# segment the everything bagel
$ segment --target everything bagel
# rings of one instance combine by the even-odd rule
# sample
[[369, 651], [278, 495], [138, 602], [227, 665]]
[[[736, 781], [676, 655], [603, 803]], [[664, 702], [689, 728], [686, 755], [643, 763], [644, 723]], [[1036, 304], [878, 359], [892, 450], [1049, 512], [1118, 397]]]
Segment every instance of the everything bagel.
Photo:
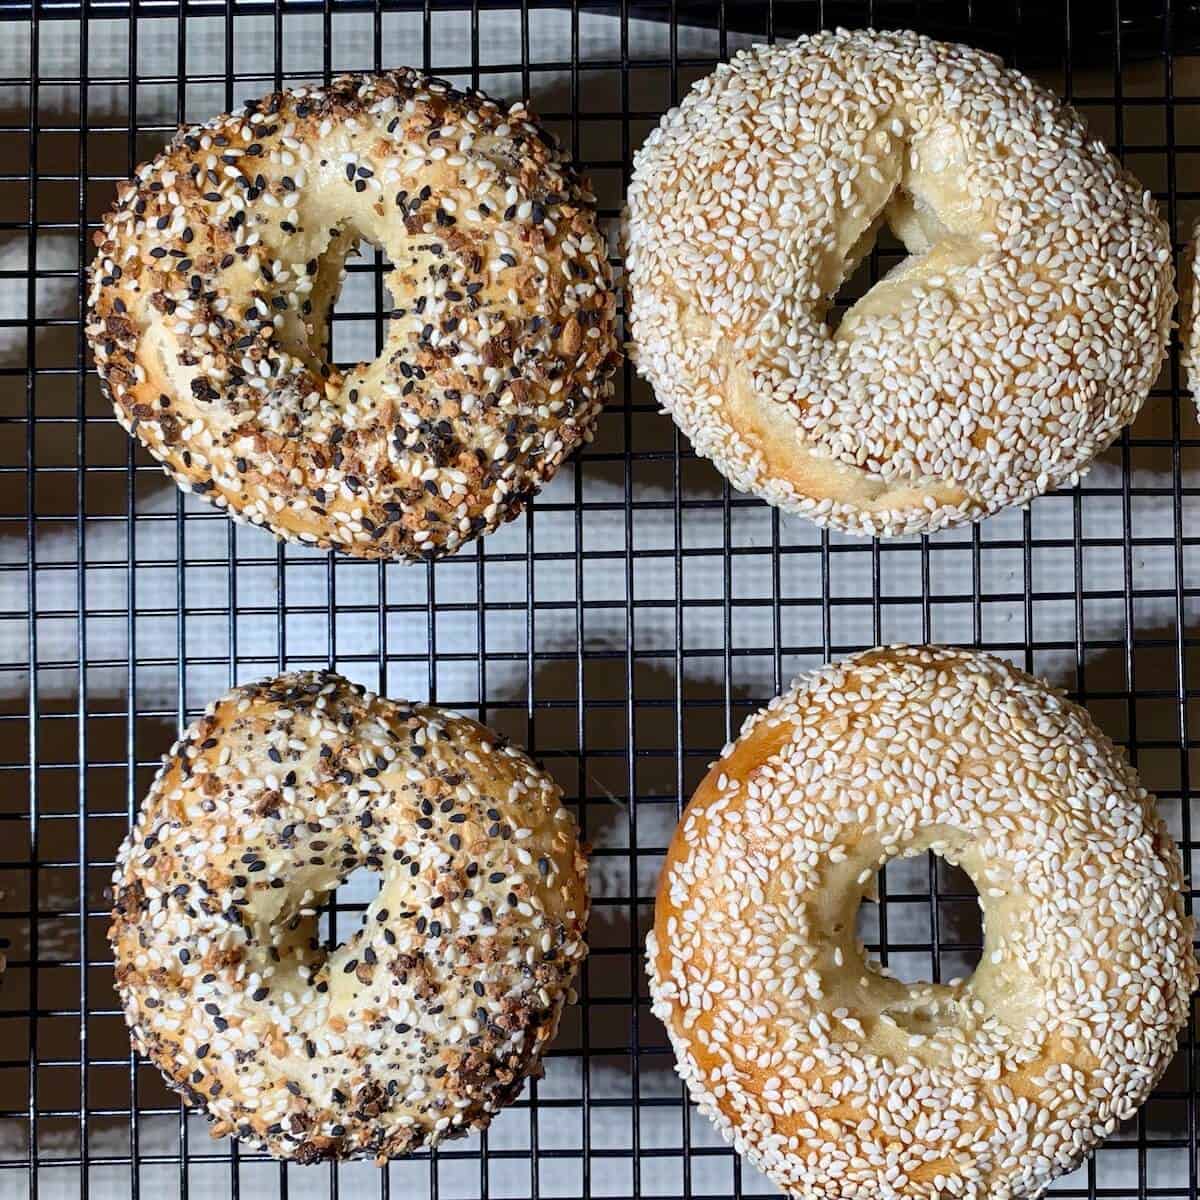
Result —
[[[111, 930], [118, 987], [136, 1047], [160, 1067], [170, 1084], [211, 1118], [215, 1134], [232, 1133], [283, 1158], [304, 1162], [371, 1155], [380, 1161], [480, 1128], [538, 1072], [582, 957], [588, 908], [586, 865], [558, 787], [527, 756], [471, 720], [427, 706], [388, 701], [329, 672], [286, 675], [239, 688], [213, 704], [169, 752], [117, 860]], [[364, 866], [382, 875], [381, 887], [357, 930], [329, 953], [317, 941], [317, 910], [354, 869]]]
[[[125, 186], [96, 236], [87, 328], [100, 374], [121, 421], [184, 488], [283, 538], [366, 557], [437, 557], [511, 519], [573, 449], [588, 438], [611, 385], [615, 305], [592, 196], [529, 112], [403, 69], [274, 94], [181, 134]], [[377, 359], [342, 373], [329, 364], [329, 317], [347, 258], [363, 239], [384, 249], [393, 266], [386, 278], [392, 306], [385, 346]]]

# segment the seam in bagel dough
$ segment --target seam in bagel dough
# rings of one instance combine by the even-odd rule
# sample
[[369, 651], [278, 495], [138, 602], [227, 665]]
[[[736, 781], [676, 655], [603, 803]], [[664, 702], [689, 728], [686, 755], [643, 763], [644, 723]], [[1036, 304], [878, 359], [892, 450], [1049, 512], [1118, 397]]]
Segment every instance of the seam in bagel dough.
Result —
[[[647, 956], [654, 1013], [664, 1021], [689, 1093], [726, 1138], [793, 1196], [871, 1200], [948, 1196], [987, 1200], [1037, 1196], [1141, 1105], [1174, 1055], [1198, 978], [1179, 852], [1131, 766], [1080, 707], [999, 659], [967, 650], [894, 646], [867, 651], [812, 672], [751, 717], [702, 781], [678, 825], [663, 866]], [[985, 946], [978, 968], [966, 982], [907, 984], [881, 974], [856, 938], [854, 914], [886, 860], [929, 850], [962, 867], [975, 882], [984, 912]]]
[[[1170, 241], [1151, 196], [1056, 98], [985, 53], [912, 34], [841, 31], [740, 52], [693, 88], [665, 117], [635, 156], [624, 227], [632, 355], [665, 410], [735, 487], [845, 532], [882, 537], [929, 531], [966, 522], [1074, 481], [1135, 417], [1161, 368], [1174, 302]], [[867, 252], [886, 222], [912, 255], [853, 306], [835, 333], [824, 323], [833, 295]]]
[[[497, 733], [449, 711], [381, 698], [331, 672], [288, 674], [236, 689], [210, 705], [168, 753], [116, 861], [111, 929], [117, 986], [135, 1047], [158, 1066], [171, 1086], [213, 1120], [214, 1137], [229, 1133], [301, 1163], [373, 1155], [379, 1162], [481, 1128], [537, 1074], [586, 951], [587, 875], [576, 827], [552, 778]], [[357, 930], [327, 957], [317, 943], [317, 909], [352, 871], [363, 865], [382, 874], [381, 887]]]
[[[180, 134], [122, 188], [95, 239], [98, 250], [91, 270], [87, 330], [103, 385], [123, 426], [143, 443], [181, 487], [282, 538], [366, 557], [435, 558], [513, 518], [572, 450], [591, 437], [616, 365], [615, 299], [593, 195], [530, 112], [404, 69], [271, 95]], [[380, 357], [342, 373], [327, 364], [328, 319], [346, 258], [363, 238], [384, 249], [393, 266], [385, 280], [393, 307]]]

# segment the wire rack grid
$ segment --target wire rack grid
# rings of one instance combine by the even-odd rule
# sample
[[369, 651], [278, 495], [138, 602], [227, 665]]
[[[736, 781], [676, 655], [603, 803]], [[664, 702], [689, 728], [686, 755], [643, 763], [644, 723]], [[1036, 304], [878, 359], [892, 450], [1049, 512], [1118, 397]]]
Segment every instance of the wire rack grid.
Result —
[[[1068, 688], [1132, 755], [1194, 867], [1199, 812], [1189, 790], [1199, 722], [1197, 603], [1200, 434], [1173, 357], [1140, 420], [1079, 487], [964, 530], [882, 543], [842, 539], [733, 493], [688, 447], [627, 367], [594, 443], [556, 477], [525, 518], [438, 565], [371, 564], [278, 545], [175, 490], [114, 422], [90, 368], [80, 314], [91, 233], [116, 186], [182, 122], [200, 120], [278, 86], [406, 62], [511, 99], [527, 95], [592, 177], [620, 275], [616, 227], [632, 153], [669, 104], [740, 45], [834, 24], [914, 27], [992, 48], [1068, 97], [1153, 191], [1180, 237], [1200, 212], [1200, 61], [1191, 56], [1192, 5], [984, 1], [455, 5], [344, 0], [0, 0], [0, 772], [0, 932], [10, 944], [0, 995], [0, 1197], [194, 1197], [718, 1197], [775, 1194], [686, 1104], [661, 1027], [649, 1014], [641, 958], [659, 862], [682, 803], [739, 721], [801, 670], [853, 649], [894, 639], [984, 646]], [[290, 667], [329, 664], [383, 692], [460, 707], [531, 747], [559, 778], [593, 847], [591, 956], [542, 1079], [485, 1133], [390, 1166], [285, 1167], [205, 1131], [131, 1052], [112, 988], [105, 892], [115, 851], [176, 728], [230, 684]], [[891, 863], [859, 925], [872, 952], [904, 978], [961, 976], [979, 956], [981, 937], [975, 894], [964, 876], [932, 858]], [[1091, 1199], [1198, 1196], [1196, 1023], [1152, 1101], [1053, 1194]], [[334, 358], [372, 357], [383, 341], [385, 264], [371, 248], [352, 268], [334, 317]], [[323, 930], [331, 942], [358, 918], [373, 884], [355, 875], [331, 902]], [[847, 289], [860, 292], [903, 253], [884, 241]]]

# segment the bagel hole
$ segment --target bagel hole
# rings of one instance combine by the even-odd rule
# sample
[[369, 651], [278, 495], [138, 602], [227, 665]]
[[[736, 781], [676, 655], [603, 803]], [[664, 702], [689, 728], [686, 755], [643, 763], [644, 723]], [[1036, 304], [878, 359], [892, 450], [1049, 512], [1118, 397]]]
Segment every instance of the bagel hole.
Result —
[[869, 963], [902, 982], [910, 984], [964, 982], [977, 968], [983, 949], [983, 916], [977, 889], [965, 871], [930, 851], [912, 857], [891, 859], [877, 874], [878, 900], [866, 895], [857, 913], [856, 934], [866, 948]]
[[383, 873], [364, 866], [355, 869], [327, 899], [322, 907], [318, 923], [318, 937], [321, 945], [330, 952], [350, 940], [365, 923], [368, 909], [379, 893], [384, 879]]
[[854, 306], [879, 281], [912, 256], [885, 221], [881, 220], [876, 228], [867, 231], [859, 243], [851, 252], [852, 269], [840, 286], [825, 315], [825, 322], [831, 334], [836, 334], [846, 316]]
[[[326, 324], [328, 330], [327, 345], [312, 347], [332, 365], [343, 371], [374, 360], [382, 353], [394, 304], [386, 282], [394, 266], [381, 247], [359, 236], [345, 259], [342, 278], [332, 297]], [[347, 231], [341, 237], [352, 240], [353, 235]]]

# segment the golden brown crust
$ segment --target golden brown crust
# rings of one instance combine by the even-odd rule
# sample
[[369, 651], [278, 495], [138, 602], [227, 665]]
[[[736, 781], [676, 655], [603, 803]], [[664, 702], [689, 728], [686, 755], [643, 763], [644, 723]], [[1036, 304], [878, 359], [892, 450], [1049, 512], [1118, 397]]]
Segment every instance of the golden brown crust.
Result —
[[[880, 1196], [1004, 1198], [1037, 1194], [1142, 1102], [1170, 1060], [1197, 979], [1178, 851], [1131, 768], [1081, 709], [989, 655], [927, 647], [893, 647], [866, 652], [816, 672], [751, 719], [701, 783], [676, 830], [664, 866], [647, 953], [655, 1013], [665, 1022], [691, 1094], [722, 1132], [792, 1195], [875, 1200]], [[884, 860], [933, 848], [975, 880], [985, 914], [984, 957], [968, 981], [909, 985], [878, 974], [854, 936], [854, 913]]]
[[[204, 1108], [217, 1134], [232, 1133], [299, 1163], [371, 1155], [381, 1161], [485, 1126], [539, 1069], [583, 955], [588, 903], [585, 859], [557, 786], [526, 757], [481, 725], [438, 709], [383, 700], [331, 673], [287, 675], [238, 689], [213, 704], [169, 753], [117, 861], [111, 930], [117, 984], [135, 1045], [191, 1103]], [[316, 912], [328, 894], [361, 865], [382, 874], [382, 884], [355, 933], [340, 928], [341, 944], [328, 953], [316, 942]]]
[[[122, 188], [96, 239], [87, 324], [99, 372], [121, 421], [185, 488], [282, 537], [367, 557], [436, 557], [512, 518], [572, 450], [591, 436], [615, 360], [615, 303], [592, 197], [531, 114], [405, 70], [267, 96], [237, 113], [185, 131]], [[327, 365], [328, 313], [345, 259], [361, 237], [384, 248], [394, 267], [386, 282], [394, 305], [381, 357], [342, 374]]]

